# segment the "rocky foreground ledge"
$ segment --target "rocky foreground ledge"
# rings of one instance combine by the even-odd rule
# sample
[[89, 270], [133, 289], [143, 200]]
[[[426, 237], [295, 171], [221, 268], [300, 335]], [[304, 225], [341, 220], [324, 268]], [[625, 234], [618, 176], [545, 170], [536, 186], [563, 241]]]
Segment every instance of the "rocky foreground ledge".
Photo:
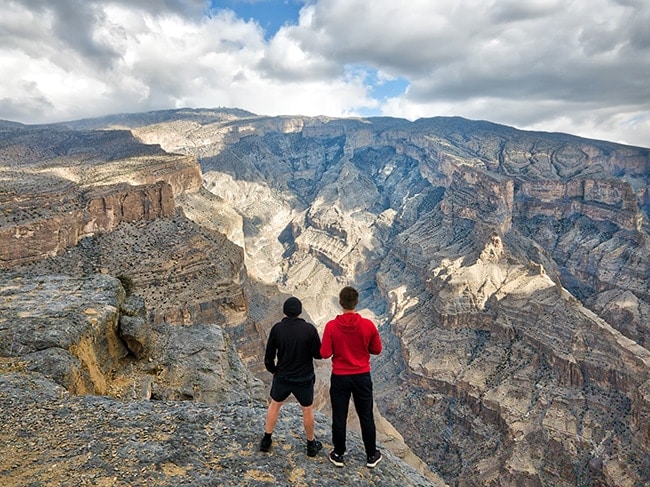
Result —
[[264, 423], [265, 406], [258, 403], [204, 404], [186, 401], [138, 401], [124, 402], [104, 396], [76, 396], [40, 374], [16, 371], [0, 373], [0, 484], [6, 486], [84, 485], [103, 486], [260, 486], [269, 485], [320, 486], [360, 485], [367, 486], [428, 486], [433, 484], [385, 449], [385, 460], [374, 469], [367, 469], [360, 437], [351, 433], [346, 468], [336, 468], [326, 459], [329, 448], [329, 419], [320, 413], [316, 417], [316, 433], [324, 442], [324, 450], [315, 458], [307, 458], [300, 409], [296, 403], [285, 404], [275, 431], [273, 449], [268, 453], [260, 453], [257, 448]]
[[274, 446], [269, 454], [257, 451], [264, 426], [267, 390], [246, 370], [223, 327], [219, 323], [182, 326], [163, 324], [147, 326], [137, 296], [128, 296], [117, 278], [101, 274], [80, 278], [61, 275], [19, 276], [0, 272], [0, 486], [10, 486], [262, 486], [266, 485], [317, 486], [361, 485], [368, 486], [406, 486], [441, 485], [423, 476], [383, 447], [385, 460], [373, 470], [367, 468], [360, 435], [350, 432], [346, 468], [336, 468], [326, 459], [330, 448], [330, 418], [317, 412], [316, 432], [325, 449], [315, 458], [307, 457], [301, 410], [295, 402], [285, 405], [274, 434]]

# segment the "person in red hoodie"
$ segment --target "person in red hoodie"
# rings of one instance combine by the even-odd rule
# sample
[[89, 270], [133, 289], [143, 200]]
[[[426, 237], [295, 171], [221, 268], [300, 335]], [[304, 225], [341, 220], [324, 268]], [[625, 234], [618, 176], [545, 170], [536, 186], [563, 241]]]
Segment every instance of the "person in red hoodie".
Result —
[[320, 351], [321, 357], [325, 359], [332, 357], [332, 370], [330, 386], [330, 397], [332, 409], [332, 440], [334, 448], [329, 455], [330, 461], [337, 467], [344, 467], [343, 456], [346, 450], [346, 428], [350, 398], [353, 398], [356, 411], [359, 418], [364, 445], [367, 457], [367, 467], [374, 468], [382, 458], [381, 452], [376, 447], [376, 430], [373, 413], [373, 393], [370, 369], [370, 354], [377, 355], [382, 351], [382, 344], [377, 328], [374, 323], [358, 314], [355, 310], [359, 300], [358, 290], [346, 285], [339, 293], [339, 302], [343, 312], [327, 323], [324, 329]]

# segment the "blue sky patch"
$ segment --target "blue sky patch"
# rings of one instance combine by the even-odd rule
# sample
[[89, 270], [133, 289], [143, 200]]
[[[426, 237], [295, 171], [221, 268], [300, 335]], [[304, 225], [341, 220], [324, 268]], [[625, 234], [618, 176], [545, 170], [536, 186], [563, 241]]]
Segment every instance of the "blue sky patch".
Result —
[[238, 17], [245, 21], [253, 19], [258, 23], [265, 32], [265, 39], [267, 40], [273, 37], [280, 28], [286, 23], [297, 24], [300, 10], [305, 2], [301, 0], [211, 0], [210, 4], [212, 10], [217, 10], [228, 9], [234, 11]]
[[[393, 78], [383, 75], [378, 69], [361, 64], [351, 64], [346, 66], [346, 76], [349, 78], [360, 78], [368, 89], [368, 96], [376, 100], [380, 106], [389, 99], [403, 95], [409, 85], [408, 79], [400, 76]], [[380, 114], [379, 107], [374, 108], [368, 107], [362, 108], [360, 107], [356, 109], [362, 116], [375, 116]]]

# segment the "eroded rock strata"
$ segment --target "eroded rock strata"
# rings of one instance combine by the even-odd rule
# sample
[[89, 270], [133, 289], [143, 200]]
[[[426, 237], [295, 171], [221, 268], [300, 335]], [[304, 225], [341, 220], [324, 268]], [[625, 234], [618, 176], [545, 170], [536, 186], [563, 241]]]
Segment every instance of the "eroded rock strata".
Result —
[[[63, 196], [98, 186], [116, 192], [127, 181], [133, 194], [145, 195], [151, 184], [170, 188], [175, 214], [137, 211], [103, 231], [80, 232], [76, 240], [20, 259], [10, 230], [0, 241], [6, 267], [25, 276], [63, 272], [78, 278], [99, 272], [129, 277], [147, 312], [120, 320], [123, 339], [135, 363], [155, 347], [153, 337], [175, 336], [173, 326], [193, 327], [210, 342], [231, 339], [245, 368], [267, 382], [261, 363], [264, 339], [287, 293], [302, 298], [306, 316], [320, 328], [337, 311], [336, 294], [342, 285], [350, 283], [362, 290], [363, 313], [377, 321], [387, 350], [372, 362], [383, 441], [403, 439], [420, 458], [451, 485], [641, 485], [650, 481], [649, 360], [645, 336], [650, 325], [650, 246], [648, 238], [650, 150], [556, 134], [524, 132], [494, 124], [453, 118], [422, 119], [415, 122], [385, 118], [349, 120], [297, 117], [262, 117], [236, 110], [179, 110], [110, 117], [36, 129], [8, 124], [2, 175], [11, 189], [3, 194], [3, 217], [11, 231], [36, 220], [52, 218], [72, 200], [86, 216], [90, 207]], [[141, 390], [154, 396], [200, 400], [219, 388], [206, 382], [191, 393], [187, 383], [164, 376], [159, 383], [145, 381]], [[33, 181], [34, 196], [43, 198], [31, 208], [52, 206], [51, 216], [4, 209], [17, 200], [19, 180]], [[69, 159], [107, 169], [80, 184]], [[327, 363], [319, 367], [318, 404], [326, 408]], [[56, 176], [56, 184], [43, 185], [39, 178]], [[83, 149], [89, 139], [100, 149]], [[153, 354], [169, 365], [160, 349]], [[209, 400], [222, 400], [225, 388]], [[56, 141], [39, 146], [40, 138]]]

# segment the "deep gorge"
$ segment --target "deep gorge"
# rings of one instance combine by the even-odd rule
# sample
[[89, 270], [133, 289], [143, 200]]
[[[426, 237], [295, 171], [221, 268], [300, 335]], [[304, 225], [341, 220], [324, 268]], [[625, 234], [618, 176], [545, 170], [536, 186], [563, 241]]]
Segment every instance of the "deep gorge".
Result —
[[[237, 371], [263, 399], [261, 356], [266, 335], [288, 293], [299, 296], [310, 319], [320, 328], [337, 310], [335, 298], [341, 285], [354, 284], [360, 289], [365, 313], [377, 322], [387, 351], [373, 362], [378, 408], [384, 418], [387, 443], [395, 426], [411, 450], [451, 485], [639, 485], [650, 480], [648, 404], [650, 354], [644, 346], [650, 320], [650, 244], [648, 238], [650, 150], [562, 135], [524, 132], [490, 123], [451, 118], [417, 120], [265, 117], [229, 110], [180, 110], [74, 122], [36, 131], [29, 127], [3, 127], [3, 224], [0, 233], [0, 262], [8, 276], [64, 274], [78, 278], [95, 273], [130, 276], [143, 303], [139, 333], [162, 340], [178, 327], [219, 324], [245, 368]], [[205, 392], [193, 392], [146, 364], [135, 365], [154, 398], [205, 399]], [[92, 189], [94, 203], [77, 207], [73, 232], [62, 233], [61, 200], [80, 201], [78, 193]], [[327, 363], [319, 366], [323, 407], [326, 412]], [[138, 195], [150, 194], [152, 187], [161, 188], [146, 206]], [[159, 368], [174, 361], [158, 350]], [[24, 158], [24, 148], [35, 146], [31, 158]], [[116, 363], [112, 375], [127, 374]], [[119, 360], [139, 362], [126, 352]]]

